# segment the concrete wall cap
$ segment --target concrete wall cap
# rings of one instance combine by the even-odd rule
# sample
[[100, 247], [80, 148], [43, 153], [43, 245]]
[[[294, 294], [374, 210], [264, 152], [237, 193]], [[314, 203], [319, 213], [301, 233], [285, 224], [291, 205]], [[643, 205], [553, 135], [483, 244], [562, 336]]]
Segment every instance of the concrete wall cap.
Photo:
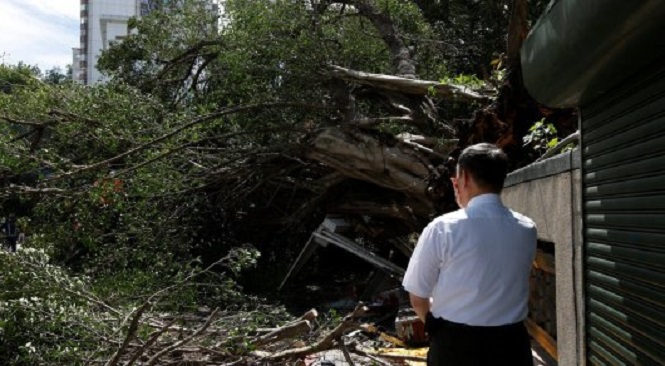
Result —
[[504, 187], [510, 187], [521, 183], [543, 178], [577, 169], [579, 169], [581, 164], [581, 156], [579, 148], [577, 148], [572, 151], [569, 151], [519, 169], [512, 172], [508, 175], [504, 184]]

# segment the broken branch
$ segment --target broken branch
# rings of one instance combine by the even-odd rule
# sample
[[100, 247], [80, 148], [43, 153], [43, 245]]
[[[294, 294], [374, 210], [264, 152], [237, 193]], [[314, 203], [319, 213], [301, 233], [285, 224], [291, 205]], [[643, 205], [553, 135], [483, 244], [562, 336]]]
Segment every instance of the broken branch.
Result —
[[137, 331], [140, 319], [144, 312], [150, 304], [149, 302], [145, 302], [142, 306], [134, 310], [131, 322], [125, 338], [123, 342], [117, 350], [113, 357], [107, 362], [105, 366], [115, 366], [118, 362], [124, 351], [135, 336]]
[[302, 320], [297, 322], [288, 324], [282, 327], [278, 328], [267, 334], [259, 337], [255, 339], [252, 343], [257, 347], [271, 343], [274, 343], [284, 339], [291, 338], [310, 331], [312, 328], [308, 320]]
[[171, 327], [178, 319], [176, 318], [171, 321], [158, 330], [152, 333], [149, 337], [148, 341], [139, 348], [134, 353], [126, 365], [128, 366], [132, 366], [136, 361], [142, 355], [144, 351], [150, 347], [158, 340], [161, 335], [171, 328]]
[[330, 65], [331, 74], [349, 82], [353, 82], [358, 84], [371, 86], [380, 89], [395, 91], [403, 93], [424, 96], [429, 94], [435, 91], [435, 97], [457, 99], [455, 100], [484, 101], [489, 100], [489, 97], [473, 91], [466, 87], [452, 84], [446, 84], [434, 81], [419, 80], [389, 75], [368, 73], [349, 69], [334, 65]]
[[217, 307], [213, 312], [208, 319], [205, 324], [198, 329], [198, 330], [188, 337], [182, 340], [177, 342], [170, 346], [163, 349], [157, 353], [147, 362], [146, 366], [154, 366], [158, 362], [159, 358], [167, 353], [176, 349], [186, 344], [191, 341], [198, 336], [208, 328], [212, 322], [213, 319], [219, 310]]
[[354, 320], [357, 318], [365, 314], [369, 309], [361, 304], [359, 304], [352, 313], [344, 317], [341, 323], [325, 336], [325, 337], [315, 344], [310, 346], [291, 349], [268, 355], [264, 357], [264, 361], [277, 361], [287, 359], [300, 358], [310, 354], [333, 348], [336, 340], [341, 338], [344, 333], [349, 330], [358, 328], [360, 325]]

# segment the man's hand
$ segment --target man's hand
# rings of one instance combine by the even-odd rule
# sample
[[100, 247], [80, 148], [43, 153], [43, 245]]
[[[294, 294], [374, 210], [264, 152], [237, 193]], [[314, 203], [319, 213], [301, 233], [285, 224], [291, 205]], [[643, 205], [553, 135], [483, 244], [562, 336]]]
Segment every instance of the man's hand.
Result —
[[430, 298], [423, 298], [410, 293], [410, 301], [413, 308], [417, 315], [424, 324], [426, 320], [426, 316], [430, 309]]

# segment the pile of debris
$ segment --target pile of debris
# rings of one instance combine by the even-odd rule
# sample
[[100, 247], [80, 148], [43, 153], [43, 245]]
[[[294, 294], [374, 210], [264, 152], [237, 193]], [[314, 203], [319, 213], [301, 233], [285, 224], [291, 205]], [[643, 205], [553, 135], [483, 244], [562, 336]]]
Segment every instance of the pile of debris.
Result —
[[[360, 364], [366, 364], [370, 363], [383, 365], [392, 364], [410, 364], [414, 362], [426, 362], [423, 352], [410, 354], [407, 350], [407, 345], [404, 341], [384, 331], [372, 323], [365, 321], [383, 315], [372, 311], [372, 307], [359, 304], [353, 311], [346, 316], [333, 329], [320, 333], [314, 344], [306, 345], [301, 341], [289, 341], [285, 339], [305, 335], [314, 331], [312, 326], [313, 322], [306, 317], [316, 313], [315, 309], [310, 311], [296, 321], [287, 324], [259, 338], [273, 344], [265, 350], [251, 352], [250, 356], [257, 357], [257, 361], [294, 361], [298, 364], [307, 365]], [[276, 350], [282, 347], [289, 347], [289, 343], [298, 347]], [[258, 342], [261, 347], [269, 343]]]
[[[366, 282], [357, 284], [365, 289], [362, 293], [323, 306], [335, 310], [345, 309], [350, 312], [342, 318], [320, 316], [317, 310], [311, 309], [298, 318], [272, 322], [273, 328], [255, 328], [247, 321], [253, 317], [250, 312], [200, 309], [198, 314], [174, 317], [162, 314], [147, 314], [146, 304], [127, 316], [124, 323], [129, 324], [126, 336], [111, 359], [103, 364], [107, 366], [126, 365], [271, 365], [276, 364], [328, 366], [339, 365], [426, 365], [427, 337], [423, 324], [409, 307], [408, 294], [398, 285], [405, 270], [388, 258], [377, 256], [372, 250], [351, 239], [353, 232], [349, 223], [342, 218], [329, 216], [311, 236], [282, 282], [282, 286], [302, 268], [319, 247], [331, 245], [355, 256], [374, 266], [375, 270]], [[391, 244], [408, 256], [413, 249], [413, 240], [391, 240]], [[534, 365], [557, 364], [546, 359], [538, 344], [534, 342]], [[154, 330], [147, 336], [138, 337], [139, 329], [145, 330], [146, 325]], [[358, 302], [356, 298], [363, 298], [365, 302]]]
[[[258, 314], [267, 317], [262, 311], [224, 310], [199, 309], [197, 313], [177, 316], [150, 312], [149, 301], [123, 318], [127, 334], [108, 361], [99, 361], [107, 366], [127, 365], [235, 365], [296, 364], [300, 365], [425, 364], [426, 349], [416, 348], [426, 344], [424, 326], [413, 312], [408, 312], [408, 294], [398, 286], [405, 271], [400, 264], [376, 254], [373, 249], [354, 240], [355, 228], [342, 216], [328, 216], [312, 235], [291, 267], [280, 288], [303, 267], [319, 247], [330, 246], [361, 259], [375, 267], [365, 284], [355, 283], [364, 290], [361, 295], [352, 290], [353, 295], [343, 299], [333, 296], [335, 301], [327, 304], [307, 304], [307, 308], [313, 306], [336, 310], [321, 318], [317, 310], [311, 309], [298, 318], [287, 320], [283, 317], [256, 324], [251, 319]], [[413, 249], [413, 243], [402, 240], [391, 240], [392, 245], [404, 254], [405, 261]], [[273, 328], [257, 328], [257, 324], [272, 324]], [[299, 286], [298, 295], [307, 292]], [[341, 317], [335, 315], [346, 311], [348, 315]]]
[[[224, 315], [217, 309], [205, 317], [187, 319], [187, 326], [175, 325], [184, 318], [156, 318], [147, 316], [142, 320], [142, 309], [137, 309], [132, 315], [127, 335], [115, 354], [106, 364], [107, 366], [124, 365], [246, 365], [262, 364], [329, 365], [349, 364], [410, 365], [424, 364], [426, 349], [408, 349], [405, 342], [383, 331], [368, 320], [377, 316], [370, 306], [358, 304], [355, 309], [330, 328], [318, 324], [319, 314], [314, 308], [298, 318], [274, 328], [254, 330], [255, 335], [244, 335], [242, 339], [233, 336], [232, 329], [225, 329], [215, 324], [223, 324]], [[138, 327], [146, 324], [157, 329], [144, 341], [140, 341], [136, 335]]]

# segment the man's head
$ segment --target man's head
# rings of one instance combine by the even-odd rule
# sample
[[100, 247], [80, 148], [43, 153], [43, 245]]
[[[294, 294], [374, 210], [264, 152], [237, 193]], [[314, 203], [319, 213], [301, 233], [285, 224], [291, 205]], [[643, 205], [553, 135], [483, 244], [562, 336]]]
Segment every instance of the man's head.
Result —
[[466, 147], [458, 158], [456, 177], [453, 179], [458, 205], [465, 207], [472, 198], [478, 195], [486, 193], [500, 193], [502, 189], [507, 174], [508, 166], [508, 159], [506, 154], [494, 144], [483, 143]]

